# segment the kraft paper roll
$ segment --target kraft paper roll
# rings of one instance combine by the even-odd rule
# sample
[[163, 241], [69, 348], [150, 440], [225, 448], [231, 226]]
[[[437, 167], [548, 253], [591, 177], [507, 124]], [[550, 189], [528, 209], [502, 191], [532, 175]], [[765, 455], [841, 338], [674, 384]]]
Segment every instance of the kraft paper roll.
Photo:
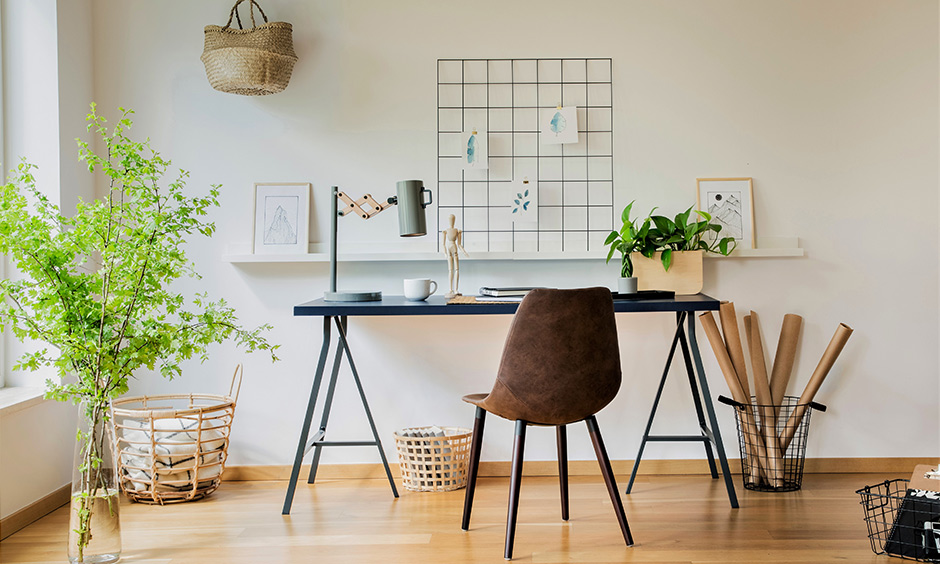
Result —
[[770, 381], [771, 394], [775, 408], [775, 416], [779, 415], [779, 410], [784, 398], [791, 375], [798, 342], [803, 320], [801, 316], [793, 314], [786, 314], [784, 318], [773, 363]]
[[749, 398], [750, 394], [744, 353], [740, 336], [734, 304], [731, 302], [721, 302], [719, 312], [719, 316], [724, 337], [725, 344], [735, 370], [738, 379], [745, 396]]
[[834, 335], [826, 349], [809, 382], [800, 397], [799, 404], [789, 418], [781, 437], [781, 446], [784, 450], [788, 447], [805, 412], [806, 404], [812, 402], [822, 383], [828, 374], [854, 330], [841, 322]]
[[[712, 313], [708, 311], [699, 316], [701, 324], [707, 336], [733, 398], [737, 402], [747, 406], [751, 406], [749, 396], [745, 395], [735, 372], [734, 367]], [[763, 461], [767, 459], [766, 449], [752, 414], [749, 408], [744, 410], [744, 430], [749, 442], [753, 442], [757, 452], [757, 460]], [[759, 480], [761, 469], [753, 454], [748, 452], [749, 470], [752, 480]], [[740, 417], [741, 410], [736, 410]]]
[[774, 415], [774, 404], [768, 380], [759, 323], [759, 318], [755, 311], [750, 311], [749, 348], [751, 356], [755, 393], [760, 411], [761, 424], [760, 428], [768, 455], [767, 464], [769, 468], [770, 479], [773, 487], [783, 487], [783, 476], [781, 464], [781, 453], [776, 432], [776, 419]]

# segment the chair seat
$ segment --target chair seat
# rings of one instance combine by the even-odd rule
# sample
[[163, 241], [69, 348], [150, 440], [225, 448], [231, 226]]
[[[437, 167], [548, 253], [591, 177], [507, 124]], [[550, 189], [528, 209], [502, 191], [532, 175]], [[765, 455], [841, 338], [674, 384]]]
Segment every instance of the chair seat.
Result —
[[572, 412], [568, 405], [541, 406], [541, 409], [534, 409], [525, 403], [507, 386], [497, 379], [492, 391], [488, 393], [482, 393], [470, 394], [463, 397], [463, 401], [472, 404], [498, 416], [512, 421], [523, 420], [531, 424], [553, 426], [564, 425], [583, 420], [584, 416], [576, 411]]

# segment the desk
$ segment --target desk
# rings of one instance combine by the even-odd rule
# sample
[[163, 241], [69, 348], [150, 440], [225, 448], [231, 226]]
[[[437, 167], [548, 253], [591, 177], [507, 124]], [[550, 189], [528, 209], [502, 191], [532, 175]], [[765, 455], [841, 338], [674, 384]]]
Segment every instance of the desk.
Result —
[[[293, 315], [322, 317], [323, 338], [303, 425], [296, 452], [282, 514], [289, 514], [303, 458], [313, 448], [314, 454], [307, 483], [314, 484], [322, 448], [336, 446], [374, 446], [378, 449], [393, 495], [399, 497], [347, 340], [348, 316], [467, 315], [514, 314], [519, 302], [447, 305], [442, 296], [432, 296], [427, 301], [411, 302], [400, 296], [386, 296], [381, 301], [344, 303], [315, 300], [295, 306]], [[719, 301], [703, 294], [665, 299], [631, 301], [620, 300], [614, 301], [614, 311], [620, 313], [655, 312], [670, 312], [676, 314], [677, 326], [664, 370], [626, 492], [630, 494], [646, 443], [659, 441], [666, 442], [695, 441], [704, 444], [712, 478], [717, 480], [718, 474], [712, 446], [716, 449], [731, 506], [737, 508], [738, 504], [707, 383], [695, 332], [695, 312], [719, 310]], [[677, 346], [681, 348], [700, 428], [700, 435], [649, 435]], [[326, 441], [325, 437], [340, 366], [344, 356], [348, 362], [372, 431], [373, 441]], [[318, 431], [310, 433], [314, 413], [319, 397], [334, 327], [337, 333], [338, 341]]]

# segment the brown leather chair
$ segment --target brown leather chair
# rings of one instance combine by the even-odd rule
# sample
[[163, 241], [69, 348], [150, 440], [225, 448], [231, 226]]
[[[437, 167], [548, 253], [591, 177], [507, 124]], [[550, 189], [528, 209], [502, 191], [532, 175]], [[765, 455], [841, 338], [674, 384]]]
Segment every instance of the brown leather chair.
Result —
[[482, 442], [486, 411], [516, 422], [504, 557], [511, 560], [521, 483], [525, 434], [528, 425], [556, 426], [563, 521], [568, 519], [567, 451], [566, 424], [582, 421], [586, 422], [606, 485], [627, 546], [633, 546], [633, 541], [606, 450], [594, 415], [613, 400], [621, 385], [620, 356], [611, 293], [606, 287], [570, 290], [533, 289], [522, 301], [511, 324], [494, 387], [490, 393], [466, 395], [463, 400], [476, 406], [468, 481], [462, 523], [462, 530], [468, 531]]

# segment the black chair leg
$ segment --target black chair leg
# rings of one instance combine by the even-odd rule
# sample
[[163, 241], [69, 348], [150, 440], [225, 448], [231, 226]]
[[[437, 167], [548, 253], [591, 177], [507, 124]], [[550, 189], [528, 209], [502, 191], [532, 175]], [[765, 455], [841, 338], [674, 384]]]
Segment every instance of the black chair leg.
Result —
[[470, 521], [476, 481], [477, 477], [482, 443], [486, 411], [478, 406], [476, 410], [471, 445], [471, 450], [468, 473], [468, 480], [465, 495], [465, 499], [461, 529], [468, 530]]
[[504, 555], [505, 559], [510, 560], [512, 556], [514, 538], [518, 509], [522, 476], [525, 437], [527, 423], [523, 420], [517, 420], [516, 424], [511, 473], [511, 478]]
[[561, 511], [561, 516], [564, 521], [569, 521], [568, 471], [567, 454], [567, 437], [565, 425], [560, 425], [556, 427], [556, 433], [558, 460], [559, 481], [560, 487]]
[[625, 514], [622, 501], [619, 495], [615, 479], [603, 441], [594, 415], [585, 419], [593, 444], [597, 459], [607, 487], [624, 538], [626, 542], [627, 546], [633, 546], [634, 542], [629, 527]]

